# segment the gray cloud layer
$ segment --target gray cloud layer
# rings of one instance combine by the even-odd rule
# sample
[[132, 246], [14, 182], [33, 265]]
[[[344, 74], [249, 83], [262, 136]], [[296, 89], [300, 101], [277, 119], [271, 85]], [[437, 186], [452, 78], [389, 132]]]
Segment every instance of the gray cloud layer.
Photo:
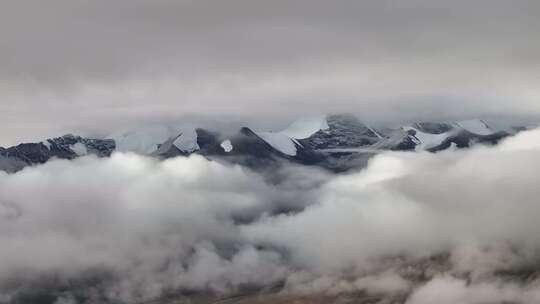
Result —
[[[538, 197], [540, 130], [522, 133], [497, 147], [443, 152], [438, 154], [389, 152], [375, 157], [364, 171], [341, 176], [329, 176], [321, 172], [295, 168], [283, 173], [287, 180], [278, 185], [268, 184], [259, 176], [236, 167], [228, 167], [196, 156], [159, 161], [134, 155], [117, 153], [110, 159], [83, 158], [72, 161], [54, 161], [10, 175], [0, 174], [0, 244], [10, 244], [0, 250], [0, 300], [10, 301], [19, 286], [36, 288], [42, 279], [54, 277], [60, 286], [88, 276], [101, 273], [105, 285], [95, 287], [88, 297], [98, 304], [115, 298], [130, 302], [157, 297], [172, 290], [181, 289], [227, 293], [251, 286], [270, 286], [283, 281], [285, 294], [361, 292], [408, 296], [407, 304], [433, 303], [433, 298], [442, 296], [441, 303], [480, 303], [498, 301], [536, 304], [540, 298], [537, 263], [540, 241], [537, 231]], [[71, 289], [81, 284], [71, 283]]]
[[2, 132], [1, 142], [12, 142], [76, 128], [101, 128], [134, 121], [176, 119], [189, 115], [221, 115], [239, 117], [287, 117], [333, 111], [354, 112], [368, 120], [397, 120], [496, 115], [536, 115], [540, 113], [538, 94], [540, 43], [535, 39], [540, 28], [540, 5], [536, 0], [410, 1], [321, 1], [317, 0], [273, 1], [193, 1], [189, 0], [119, 1], [54, 0], [45, 3], [35, 0], [6, 1], [0, 13], [0, 117]]

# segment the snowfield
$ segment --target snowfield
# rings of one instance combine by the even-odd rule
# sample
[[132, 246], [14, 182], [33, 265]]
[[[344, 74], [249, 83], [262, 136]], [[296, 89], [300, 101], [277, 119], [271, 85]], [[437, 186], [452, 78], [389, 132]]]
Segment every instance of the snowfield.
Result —
[[417, 145], [415, 149], [417, 151], [425, 150], [439, 145], [446, 139], [448, 138], [450, 132], [446, 132], [439, 134], [434, 134], [423, 132], [411, 126], [405, 126], [402, 130], [409, 131], [413, 130], [416, 132], [413, 138], [417, 140]]
[[284, 130], [279, 132], [291, 138], [298, 139], [304, 139], [309, 137], [317, 132], [321, 130], [328, 130], [329, 128], [327, 121], [325, 117], [320, 117], [316, 118], [310, 118], [300, 119], [294, 122], [288, 127]]
[[197, 133], [193, 127], [177, 126], [150, 126], [142, 128], [114, 133], [108, 136], [116, 142], [116, 150], [120, 152], [133, 152], [139, 154], [148, 155], [156, 151], [159, 145], [170, 139], [177, 137], [173, 144], [179, 149], [184, 152], [191, 153], [199, 149], [197, 141]]
[[290, 156], [295, 156], [297, 153], [297, 146], [302, 146], [297, 140], [309, 138], [314, 134], [321, 130], [328, 130], [329, 128], [327, 121], [325, 117], [316, 117], [314, 118], [306, 118], [297, 120], [291, 124], [284, 130], [277, 132], [256, 132], [256, 134], [278, 151]]
[[473, 119], [475, 120], [468, 120], [457, 122], [456, 125], [461, 128], [472, 133], [479, 135], [489, 135], [494, 133], [494, 132], [487, 124], [487, 123], [482, 120], [478, 119]]
[[200, 148], [197, 141], [197, 134], [195, 129], [191, 128], [183, 128], [180, 130], [181, 134], [173, 143], [174, 147], [175, 146], [182, 151], [187, 153], [191, 153], [200, 149]]
[[295, 142], [288, 136], [280, 132], [257, 132], [256, 134], [269, 144], [275, 149], [285, 154], [290, 156], [294, 156], [297, 154], [297, 150]]

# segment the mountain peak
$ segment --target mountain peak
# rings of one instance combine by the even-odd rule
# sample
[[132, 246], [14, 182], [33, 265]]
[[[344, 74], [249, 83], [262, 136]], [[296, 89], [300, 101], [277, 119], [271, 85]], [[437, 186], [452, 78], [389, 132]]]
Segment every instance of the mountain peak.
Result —
[[280, 132], [291, 138], [298, 139], [304, 139], [309, 137], [321, 130], [326, 130], [330, 128], [327, 121], [327, 116], [322, 116], [318, 117], [314, 117], [306, 118], [299, 119], [290, 124], [287, 128]]
[[407, 151], [416, 150], [439, 151], [454, 146], [461, 148], [468, 147], [476, 143], [495, 144], [502, 138], [516, 132], [496, 132], [482, 119], [473, 119], [455, 122], [418, 122], [396, 129], [389, 128], [383, 133], [377, 131], [350, 114], [332, 114], [324, 116], [318, 116], [298, 119], [281, 131], [254, 131], [247, 127], [242, 127], [237, 134], [224, 138], [220, 133], [184, 125], [162, 125], [143, 127], [111, 134], [108, 139], [90, 139], [70, 134], [36, 143], [29, 143], [7, 148], [0, 148], [0, 170], [11, 171], [19, 170], [26, 166], [43, 163], [52, 158], [71, 159], [88, 154], [107, 157], [114, 151], [131, 152], [162, 158], [185, 156], [195, 153], [214, 159], [222, 158], [233, 163], [243, 164], [252, 167], [262, 167], [275, 164], [285, 160], [307, 165], [316, 165], [332, 170], [343, 170], [367, 163], [368, 158], [380, 151], [391, 150]]
[[197, 142], [197, 133], [194, 127], [182, 125], [177, 125], [173, 126], [167, 125], [154, 125], [116, 132], [108, 136], [116, 142], [117, 147], [117, 151], [126, 152], [134, 152], [139, 154], [150, 155], [158, 150], [162, 150], [161, 145], [173, 139], [170, 144], [173, 145], [183, 153], [191, 153], [199, 149]]

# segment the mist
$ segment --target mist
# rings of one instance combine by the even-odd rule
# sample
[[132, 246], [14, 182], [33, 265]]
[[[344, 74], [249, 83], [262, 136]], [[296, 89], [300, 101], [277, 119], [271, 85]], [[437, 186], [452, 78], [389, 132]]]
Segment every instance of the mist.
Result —
[[231, 0], [227, 2], [178, 0], [118, 0], [114, 1], [54, 0], [46, 4], [38, 0], [5, 0], [5, 7], [0, 13], [0, 34], [2, 41], [0, 52], [0, 129], [0, 145], [11, 145], [23, 141], [35, 141], [69, 132], [109, 134], [124, 125], [168, 121], [182, 122], [196, 116], [195, 121], [222, 119], [247, 124], [281, 124], [303, 116], [343, 112], [352, 113], [369, 122], [405, 122], [421, 120], [457, 120], [488, 117], [538, 120], [540, 113], [538, 82], [540, 43], [535, 38], [540, 28], [540, 4], [534, 0], [480, 0], [426, 1], [367, 0], [361, 1], [339, 0], [330, 2], [318, 0], [270, 1]]

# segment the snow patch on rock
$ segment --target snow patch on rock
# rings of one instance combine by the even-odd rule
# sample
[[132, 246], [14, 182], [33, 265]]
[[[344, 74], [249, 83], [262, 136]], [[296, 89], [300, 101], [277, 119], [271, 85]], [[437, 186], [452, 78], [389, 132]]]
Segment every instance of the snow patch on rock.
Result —
[[487, 123], [482, 120], [478, 119], [472, 119], [474, 120], [470, 120], [460, 121], [456, 123], [457, 126], [469, 132], [479, 135], [489, 135], [494, 133], [487, 124]]
[[297, 152], [297, 146], [302, 146], [297, 140], [308, 138], [319, 131], [324, 130], [328, 130], [329, 128], [326, 117], [321, 117], [305, 118], [297, 120], [291, 124], [284, 130], [277, 132], [257, 132], [256, 134], [269, 144], [275, 149], [289, 156], [296, 156]]
[[381, 139], [385, 138], [377, 131], [373, 128], [367, 125], [365, 126], [380, 139]]
[[47, 140], [46, 140], [41, 143], [49, 150], [51, 149], [51, 143]]
[[79, 143], [74, 144], [70, 146], [70, 149], [74, 152], [79, 156], [83, 156], [88, 154], [87, 148], [84, 144], [79, 142]]
[[308, 118], [300, 119], [294, 122], [290, 125], [284, 130], [279, 132], [291, 138], [298, 139], [303, 139], [308, 138], [312, 135], [321, 130], [328, 130], [329, 126], [325, 117], [316, 117], [312, 118]]
[[177, 147], [180, 150], [187, 153], [191, 153], [200, 149], [197, 140], [198, 137], [195, 129], [193, 128], [183, 128], [179, 130], [178, 130], [181, 134], [173, 143], [173, 145]]
[[297, 152], [295, 141], [288, 136], [280, 132], [259, 132], [256, 134], [269, 144], [275, 149], [287, 155], [291, 156], [295, 156]]
[[232, 151], [233, 149], [233, 147], [231, 141], [227, 139], [228, 140], [223, 141], [220, 145], [223, 149], [224, 151], [228, 153]]
[[148, 155], [154, 152], [158, 149], [158, 146], [173, 138], [178, 137], [172, 144], [182, 151], [190, 153], [199, 149], [197, 141], [197, 134], [194, 128], [182, 126], [159, 126], [150, 126], [142, 128], [114, 133], [107, 137], [114, 140], [116, 144], [116, 150], [122, 152], [131, 152]]
[[414, 139], [417, 145], [416, 144], [415, 150], [419, 151], [428, 149], [440, 145], [443, 141], [449, 137], [448, 131], [440, 134], [434, 134], [423, 132], [413, 127], [409, 126], [402, 127], [405, 131], [409, 131], [414, 130], [415, 132]]
[[116, 144], [116, 150], [122, 152], [133, 152], [141, 154], [149, 154], [157, 150], [159, 144], [163, 143], [173, 135], [171, 131], [168, 127], [160, 126], [153, 126], [144, 128], [127, 131], [114, 133], [107, 137], [114, 140]]

